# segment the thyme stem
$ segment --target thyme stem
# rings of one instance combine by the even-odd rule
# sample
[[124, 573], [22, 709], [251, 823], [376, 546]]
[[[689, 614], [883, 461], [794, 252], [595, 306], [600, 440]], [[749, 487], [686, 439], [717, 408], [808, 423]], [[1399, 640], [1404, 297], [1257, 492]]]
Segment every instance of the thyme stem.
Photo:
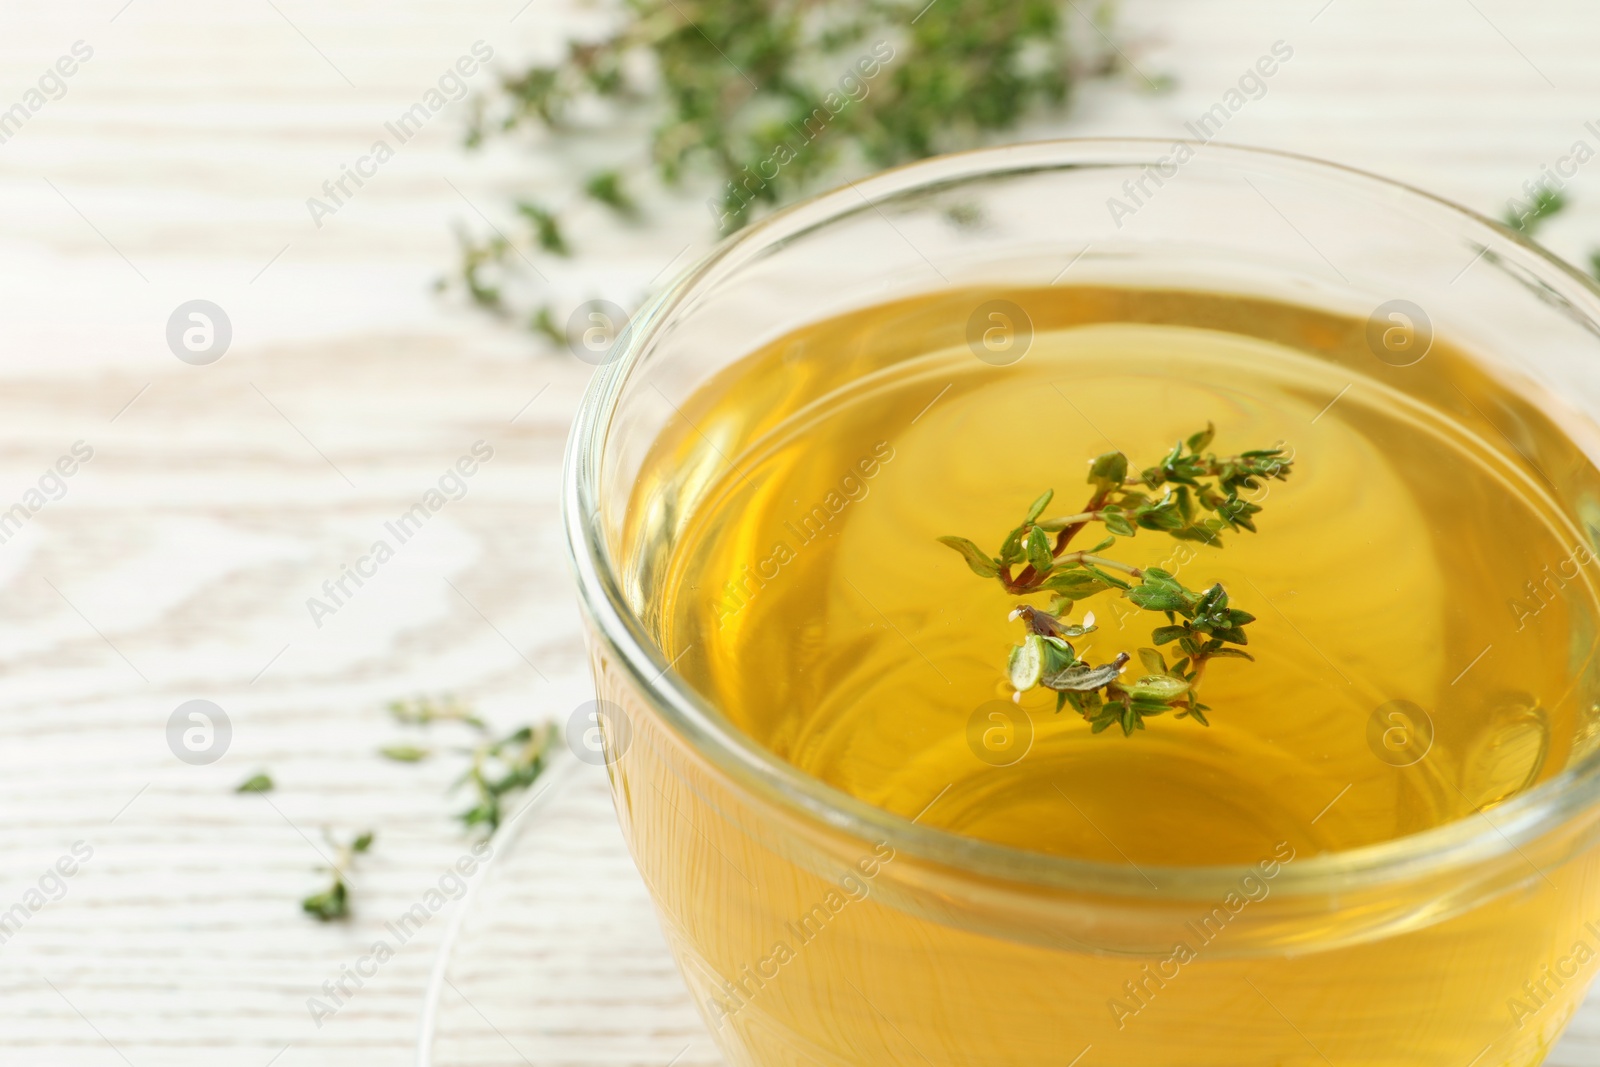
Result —
[[1057, 563], [1084, 562], [1121, 571], [1135, 578], [1142, 578], [1144, 571], [1137, 567], [1087, 552], [1075, 552], [1057, 558]]

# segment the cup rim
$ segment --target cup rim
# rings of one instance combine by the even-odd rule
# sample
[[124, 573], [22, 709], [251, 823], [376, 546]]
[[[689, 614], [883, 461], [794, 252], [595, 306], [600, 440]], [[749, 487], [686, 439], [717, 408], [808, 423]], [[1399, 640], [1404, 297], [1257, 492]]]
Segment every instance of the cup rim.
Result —
[[[1072, 167], [1145, 165], [1180, 144], [1226, 160], [1291, 175], [1310, 172], [1392, 199], [1399, 195], [1458, 223], [1484, 248], [1531, 272], [1595, 321], [1600, 321], [1600, 286], [1565, 261], [1493, 219], [1404, 182], [1302, 154], [1212, 141], [1128, 137], [1050, 139], [974, 149], [910, 162], [814, 195], [757, 220], [722, 241], [641, 307], [619, 339], [621, 355], [596, 369], [572, 425], [564, 466], [562, 500], [568, 555], [593, 642], [599, 642], [683, 741], [741, 788], [814, 824], [944, 867], [1033, 888], [1153, 899], [1208, 899], [1231, 889], [1257, 868], [1250, 865], [1173, 866], [1114, 864], [1031, 851], [928, 827], [853, 797], [777, 757], [738, 728], [675, 672], [630, 605], [610, 556], [600, 518], [599, 483], [606, 432], [633, 367], [673, 314], [706, 282], [817, 226], [876, 206], [882, 198], [979, 177]], [[1600, 803], [1599, 750], [1539, 785], [1493, 808], [1496, 818], [1464, 816], [1425, 831], [1365, 846], [1298, 859], [1275, 879], [1274, 893], [1301, 897], [1414, 881], [1506, 857]]]

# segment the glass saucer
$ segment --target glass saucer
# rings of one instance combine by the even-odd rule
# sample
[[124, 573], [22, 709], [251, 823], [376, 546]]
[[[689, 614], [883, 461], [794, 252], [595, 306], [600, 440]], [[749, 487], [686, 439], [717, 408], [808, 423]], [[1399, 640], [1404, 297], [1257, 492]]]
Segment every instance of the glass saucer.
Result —
[[495, 836], [493, 855], [451, 916], [429, 980], [419, 1034], [418, 1067], [721, 1067], [722, 1062], [670, 955], [645, 888], [621, 837], [604, 769], [584, 763], [562, 751], [533, 794]]
[[[605, 771], [563, 753], [533, 795], [495, 837], [493, 855], [451, 916], [429, 981], [421, 1023], [417, 1067], [719, 1067], [723, 1063], [696, 1010], [659, 929], [655, 912], [618, 828]], [[1593, 1067], [1600, 1062], [1600, 987], [1598, 983], [1544, 1067]]]

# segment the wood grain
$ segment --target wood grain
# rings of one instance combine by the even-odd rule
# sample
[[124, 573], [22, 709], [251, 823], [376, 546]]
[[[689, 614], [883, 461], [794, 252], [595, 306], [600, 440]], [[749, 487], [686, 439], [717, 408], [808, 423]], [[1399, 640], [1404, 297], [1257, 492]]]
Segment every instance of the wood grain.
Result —
[[[0, 950], [0, 1062], [60, 1066], [409, 1064], [421, 994], [444, 919], [437, 916], [333, 1017], [315, 1026], [306, 1003], [423, 894], [464, 849], [445, 798], [449, 760], [397, 767], [373, 752], [400, 735], [381, 708], [392, 696], [453, 690], [502, 723], [566, 715], [590, 691], [557, 522], [558, 471], [566, 429], [590, 369], [430, 293], [454, 257], [453, 225], [507, 224], [509, 199], [533, 175], [558, 175], [571, 161], [509, 144], [470, 158], [458, 148], [464, 109], [449, 106], [319, 228], [305, 205], [479, 39], [506, 65], [550, 49], [596, 12], [546, 1], [93, 0], [9, 0], [0, 16], [0, 112], [81, 39], [95, 54], [0, 150], [0, 396], [0, 511], [19, 499], [79, 440], [95, 454], [0, 550], [0, 871], [0, 911], [23, 899], [77, 840], [94, 855]], [[1578, 0], [1527, 7], [1500, 0], [1427, 0], [1400, 8], [1368, 0], [1127, 0], [1133, 63], [1180, 80], [1176, 93], [1153, 97], [1131, 84], [1086, 90], [1071, 119], [1023, 132], [1177, 134], [1278, 38], [1292, 43], [1296, 57], [1230, 125], [1226, 139], [1309, 152], [1413, 181], [1490, 212], [1585, 133], [1600, 86], [1596, 24]], [[533, 257], [560, 296], [633, 302], [658, 274], [706, 245], [709, 227], [694, 197], [653, 194], [653, 224], [624, 231], [591, 214], [594, 255], [570, 263]], [[494, 458], [320, 628], [305, 601], [356, 559], [477, 440], [494, 448]], [[358, 913], [349, 925], [320, 926], [298, 915], [296, 900], [319, 885], [324, 823], [341, 833], [376, 826], [380, 846], [354, 869]], [[583, 854], [581, 834], [552, 843], [551, 914], [566, 900], [625, 901], [638, 890], [605, 855]], [[233, 322], [233, 344], [221, 362], [199, 368], [175, 360], [163, 336], [172, 309], [195, 297], [217, 302]], [[214, 700], [232, 720], [232, 743], [219, 763], [192, 767], [174, 758], [164, 738], [169, 715], [187, 699]], [[1557, 250], [1578, 258], [1600, 231], [1593, 173], [1575, 178], [1576, 208], [1547, 232]], [[1600, 1009], [1590, 1008], [1553, 1062], [1569, 1067], [1600, 1061]], [[672, 1002], [673, 975], [653, 962], [633, 977], [641, 1004]], [[280, 784], [268, 797], [233, 795], [233, 785], [264, 766]], [[617, 1051], [617, 1063], [655, 1063], [644, 1046]]]

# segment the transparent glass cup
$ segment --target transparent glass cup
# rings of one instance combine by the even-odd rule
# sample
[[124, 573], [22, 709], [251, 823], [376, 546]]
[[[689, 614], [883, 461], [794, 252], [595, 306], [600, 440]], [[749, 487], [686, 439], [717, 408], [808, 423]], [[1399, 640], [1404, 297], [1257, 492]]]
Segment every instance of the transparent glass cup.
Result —
[[[1600, 711], [1588, 716], [1560, 773], [1489, 811], [1398, 840], [1327, 855], [1265, 858], [1253, 867], [1129, 867], [1034, 853], [948, 833], [863, 803], [796, 770], [744, 735], [675, 673], [657, 642], [661, 582], [684, 521], [761, 426], [699, 426], [700, 454], [668, 465], [652, 447], [691, 392], [762, 343], [861, 307], [947, 290], [1017, 285], [1085, 285], [1243, 294], [1367, 320], [1374, 355], [1396, 366], [1446, 339], [1508, 384], [1503, 408], [1477, 413], [1501, 433], [1507, 454], [1538, 469], [1592, 539], [1600, 521], [1590, 461], [1600, 454], [1600, 295], [1584, 277], [1501, 226], [1414, 189], [1302, 157], [1218, 146], [1149, 141], [1064, 141], [1004, 147], [928, 160], [821, 195], [742, 230], [639, 312], [596, 375], [569, 444], [564, 509], [602, 709], [598, 717], [619, 818], [678, 961], [728, 1062], [737, 1066], [918, 1064], [1245, 1067], [1318, 1063], [1492, 1067], [1541, 1063], [1581, 1000], [1600, 958]], [[808, 354], [793, 387], [817, 395], [915, 352], [878, 351], [866, 362], [843, 350]], [[980, 340], [988, 323], [951, 322], [953, 336]], [[1522, 432], [1536, 418], [1560, 427], [1560, 437]]]

